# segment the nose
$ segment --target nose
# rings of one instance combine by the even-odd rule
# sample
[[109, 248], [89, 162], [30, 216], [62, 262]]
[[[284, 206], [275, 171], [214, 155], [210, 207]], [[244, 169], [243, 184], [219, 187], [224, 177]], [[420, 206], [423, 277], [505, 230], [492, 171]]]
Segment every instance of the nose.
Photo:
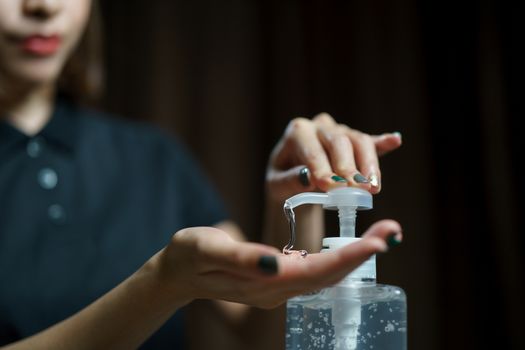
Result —
[[60, 11], [62, 7], [62, 0], [23, 0], [23, 11], [25, 15], [38, 19], [44, 20], [52, 17]]

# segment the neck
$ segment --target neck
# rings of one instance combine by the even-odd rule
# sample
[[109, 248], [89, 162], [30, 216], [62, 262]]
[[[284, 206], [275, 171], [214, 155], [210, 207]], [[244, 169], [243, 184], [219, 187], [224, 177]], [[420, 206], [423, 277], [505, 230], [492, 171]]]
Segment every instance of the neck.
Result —
[[0, 111], [0, 115], [4, 115], [7, 121], [16, 128], [27, 135], [31, 136], [37, 134], [46, 124], [50, 118], [53, 110], [53, 105], [55, 94], [55, 89], [54, 84], [47, 84], [45, 85], [34, 86], [24, 89], [18, 89], [16, 98], [6, 99], [3, 100], [10, 103], [2, 103], [5, 107]]

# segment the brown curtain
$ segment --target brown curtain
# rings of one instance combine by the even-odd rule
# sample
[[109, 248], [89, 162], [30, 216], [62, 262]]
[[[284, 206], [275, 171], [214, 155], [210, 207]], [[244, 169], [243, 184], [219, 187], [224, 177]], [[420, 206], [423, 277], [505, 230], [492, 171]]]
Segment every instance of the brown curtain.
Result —
[[523, 231], [518, 220], [523, 208], [523, 138], [517, 120], [523, 115], [522, 90], [522, 10], [497, 0], [472, 2], [400, 0], [354, 1], [293, 0], [169, 1], [114, 0], [103, 2], [106, 32], [107, 85], [106, 108], [126, 117], [151, 121], [179, 136], [194, 152], [227, 202], [232, 215], [255, 240], [261, 228], [264, 171], [269, 152], [291, 118], [327, 111], [341, 122], [370, 133], [401, 131], [404, 142], [402, 149], [382, 159], [383, 192], [375, 198], [375, 210], [360, 215], [361, 230], [380, 218], [395, 218], [403, 224], [406, 242], [379, 260], [379, 281], [404, 287], [409, 297], [409, 340], [411, 349], [525, 349], [523, 314]]

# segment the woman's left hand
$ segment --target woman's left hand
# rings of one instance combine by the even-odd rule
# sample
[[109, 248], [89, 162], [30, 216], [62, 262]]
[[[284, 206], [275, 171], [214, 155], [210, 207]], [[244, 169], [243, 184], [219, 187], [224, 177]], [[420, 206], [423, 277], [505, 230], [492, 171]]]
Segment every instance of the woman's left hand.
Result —
[[274, 149], [270, 158], [266, 177], [268, 193], [271, 198], [280, 202], [297, 193], [308, 191], [325, 191], [338, 186], [356, 186], [367, 190], [374, 194], [378, 193], [381, 188], [381, 175], [378, 157], [395, 149], [401, 145], [401, 135], [397, 133], [385, 133], [381, 135], [370, 135], [351, 128], [343, 124], [338, 124], [329, 114], [323, 113], [312, 119], [300, 118], [293, 119], [289, 124], [283, 136]]

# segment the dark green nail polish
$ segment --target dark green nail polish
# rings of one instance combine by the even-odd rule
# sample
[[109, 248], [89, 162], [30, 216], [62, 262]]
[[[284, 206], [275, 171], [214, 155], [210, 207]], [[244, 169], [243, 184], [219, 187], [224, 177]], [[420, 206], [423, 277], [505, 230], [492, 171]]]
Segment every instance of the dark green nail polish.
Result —
[[261, 256], [258, 262], [258, 266], [260, 270], [267, 274], [272, 275], [276, 274], [278, 271], [278, 267], [277, 260], [275, 256]]
[[358, 183], [368, 183], [369, 181], [368, 179], [361, 174], [359, 173], [358, 173], [353, 176], [354, 181]]
[[386, 241], [388, 246], [389, 247], [391, 248], [396, 246], [402, 243], [401, 242], [397, 237], [398, 233], [396, 232], [394, 232], [389, 235]]
[[337, 175], [335, 175], [331, 177], [332, 180], [336, 182], [348, 182], [345, 178]]

